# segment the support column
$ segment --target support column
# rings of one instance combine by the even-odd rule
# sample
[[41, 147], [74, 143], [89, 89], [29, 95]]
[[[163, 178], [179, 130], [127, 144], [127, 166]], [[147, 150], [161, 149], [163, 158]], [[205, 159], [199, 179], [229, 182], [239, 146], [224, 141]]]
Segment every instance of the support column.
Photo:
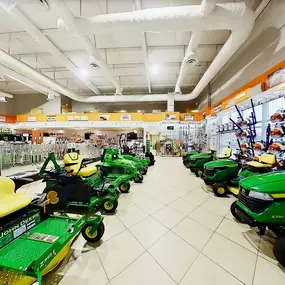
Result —
[[174, 100], [174, 94], [172, 93], [168, 93], [167, 107], [167, 111], [170, 112], [174, 112], [174, 103], [175, 105]]

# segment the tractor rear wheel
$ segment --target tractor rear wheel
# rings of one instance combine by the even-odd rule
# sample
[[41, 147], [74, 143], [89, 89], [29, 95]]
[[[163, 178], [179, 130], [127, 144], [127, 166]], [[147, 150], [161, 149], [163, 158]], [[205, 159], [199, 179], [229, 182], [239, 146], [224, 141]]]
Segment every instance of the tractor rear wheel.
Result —
[[285, 235], [280, 235], [282, 236], [278, 236], [273, 247], [273, 252], [278, 262], [284, 267], [285, 267]]
[[218, 197], [222, 197], [226, 196], [228, 191], [226, 186], [224, 184], [216, 183], [213, 186], [213, 190], [214, 194]]

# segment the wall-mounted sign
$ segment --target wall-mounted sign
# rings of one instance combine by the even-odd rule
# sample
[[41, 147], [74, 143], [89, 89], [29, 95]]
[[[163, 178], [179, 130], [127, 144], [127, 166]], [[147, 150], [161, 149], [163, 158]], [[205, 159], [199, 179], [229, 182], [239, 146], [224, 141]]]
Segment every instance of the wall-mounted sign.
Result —
[[84, 115], [71, 115], [73, 116], [68, 116], [68, 121], [88, 121], [88, 116]]
[[41, 108], [33, 108], [35, 109], [31, 109], [30, 112], [31, 115], [38, 115], [43, 114], [43, 109]]
[[120, 116], [120, 120], [123, 121], [130, 121], [131, 119], [131, 115], [127, 114], [124, 114]]
[[56, 121], [56, 116], [46, 116], [46, 120], [49, 121]]
[[36, 122], [36, 117], [34, 116], [29, 116], [27, 119], [28, 122]]
[[214, 107], [214, 113], [217, 113], [221, 111], [222, 109], [222, 105], [220, 102], [220, 104]]
[[235, 100], [235, 104], [239, 103], [248, 98], [249, 96], [249, 89], [246, 89], [246, 90], [242, 92], [237, 95], [236, 94]]
[[176, 114], [166, 114], [165, 116], [165, 120], [176, 120]]
[[0, 116], [0, 122], [6, 122], [6, 117], [4, 116]]
[[109, 120], [110, 116], [111, 115], [104, 114], [100, 114], [100, 121], [105, 121]]
[[185, 115], [184, 118], [185, 121], [194, 121], [194, 115]]
[[271, 88], [283, 82], [285, 82], [285, 68], [281, 68], [277, 70], [268, 76], [268, 88]]

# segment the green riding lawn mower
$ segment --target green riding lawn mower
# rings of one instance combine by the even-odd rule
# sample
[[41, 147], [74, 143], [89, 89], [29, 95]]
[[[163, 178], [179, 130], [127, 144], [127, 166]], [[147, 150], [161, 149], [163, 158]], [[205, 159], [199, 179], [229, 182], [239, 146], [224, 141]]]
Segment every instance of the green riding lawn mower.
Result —
[[213, 191], [217, 197], [227, 196], [228, 192], [238, 196], [239, 190], [239, 182], [243, 179], [250, 176], [271, 172], [273, 171], [277, 163], [275, 155], [263, 153], [260, 157], [259, 162], [255, 161], [243, 162], [244, 155], [239, 153], [238, 152], [236, 160], [232, 159], [218, 160], [206, 163], [204, 166], [202, 177], [204, 181], [207, 185], [212, 185]]
[[183, 163], [187, 168], [189, 168], [190, 160], [192, 156], [198, 154], [199, 152], [194, 148], [192, 148], [192, 149], [185, 152], [184, 152], [182, 157]]
[[10, 285], [41, 285], [43, 276], [54, 269], [64, 258], [68, 253], [70, 247], [75, 238], [82, 232], [83, 237], [89, 242], [96, 242], [100, 240], [104, 233], [103, 217], [98, 215], [88, 218], [84, 215], [79, 215], [60, 212], [53, 212], [48, 201], [45, 193], [39, 198], [33, 200], [31, 196], [26, 194], [19, 194], [15, 192], [15, 184], [10, 178], [0, 177], [0, 191], [1, 195], [0, 208], [0, 284]]
[[142, 183], [143, 179], [143, 175], [139, 170], [136, 163], [132, 161], [126, 159], [120, 158], [119, 151], [118, 149], [106, 148], [105, 148], [102, 156], [101, 163], [97, 164], [99, 167], [103, 172], [103, 173], [109, 177], [116, 177], [120, 176], [124, 174], [128, 175], [130, 180], [134, 180], [137, 183]]
[[275, 233], [276, 239], [273, 249], [274, 255], [281, 265], [285, 267], [285, 170], [281, 170], [271, 173], [263, 174], [246, 178], [240, 181], [240, 190], [238, 200], [231, 205], [231, 212], [236, 219], [241, 222], [247, 224], [251, 227], [257, 227], [259, 230], [258, 235], [264, 235], [267, 228]]
[[[40, 173], [46, 183], [46, 187], [44, 192], [54, 209], [63, 209], [69, 206], [80, 207], [84, 207], [91, 211], [97, 211], [101, 210], [107, 213], [114, 213], [118, 205], [118, 197], [120, 193], [119, 187], [123, 192], [127, 192], [129, 183], [128, 177], [121, 176], [116, 178], [107, 178], [99, 168], [95, 167], [87, 167], [84, 162], [84, 161], [78, 153], [69, 153], [64, 156], [64, 168], [59, 166], [56, 161], [53, 153], [51, 153], [41, 168]], [[55, 169], [49, 170], [45, 170], [50, 160], [53, 164]]]
[[145, 156], [140, 155], [138, 156], [133, 153], [132, 154], [129, 147], [127, 144], [127, 135], [122, 133], [120, 136], [119, 141], [119, 143], [121, 155], [119, 156], [120, 158], [130, 160], [136, 163], [136, 166], [143, 175], [145, 175], [147, 173], [148, 167], [154, 165], [154, 157], [150, 151], [147, 156], [147, 154], [143, 155]]
[[216, 155], [216, 151], [212, 150], [210, 152], [206, 153], [201, 153], [194, 155], [193, 154], [190, 158], [189, 165], [190, 171], [194, 172], [196, 176], [200, 177], [202, 175], [203, 169], [204, 164], [211, 161], [215, 159], [226, 159], [230, 157], [231, 155], [231, 149], [227, 148], [224, 153], [225, 154], [220, 155]]

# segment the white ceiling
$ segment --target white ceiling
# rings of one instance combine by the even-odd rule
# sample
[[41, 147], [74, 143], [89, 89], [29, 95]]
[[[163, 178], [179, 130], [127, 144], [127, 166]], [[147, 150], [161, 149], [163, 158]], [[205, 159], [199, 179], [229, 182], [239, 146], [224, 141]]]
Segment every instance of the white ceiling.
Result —
[[[61, 63], [52, 56], [42, 44], [37, 42], [18, 24], [16, 18], [0, 7], [0, 48], [14, 56], [78, 94], [85, 95], [94, 95], [91, 90]], [[124, 89], [123, 94], [148, 94], [148, 84], [142, 46], [142, 37], [138, 34], [127, 34], [123, 32], [119, 34], [92, 34], [88, 36], [99, 50], [101, 55], [116, 78]], [[151, 88], [152, 93], [165, 93], [174, 91], [180, 68], [190, 37], [190, 32], [170, 33], [146, 33], [147, 59], [149, 63]], [[104, 94], [114, 94], [114, 86], [99, 69], [89, 70], [89, 56], [82, 46], [80, 40], [57, 28], [55, 15], [41, 10], [34, 0], [19, 5], [20, 9], [35, 26], [39, 28], [48, 39], [78, 68], [89, 72], [88, 79]], [[200, 62], [197, 66], [189, 68], [187, 75], [183, 80], [182, 92], [191, 92], [230, 35], [228, 30], [206, 32], [200, 43], [197, 52]], [[75, 16], [92, 16], [101, 14], [134, 11], [134, 5], [133, 0], [65, 0]], [[142, 9], [161, 7], [200, 4], [202, 0], [142, 0]], [[31, 92], [30, 88], [18, 82], [5, 79], [0, 81], [0, 90], [13, 94], [24, 94]], [[244, 1], [255, 10], [261, 0], [250, 0]], [[152, 72], [154, 65], [157, 69], [157, 73]], [[223, 0], [218, 3], [229, 2], [229, 0]]]

